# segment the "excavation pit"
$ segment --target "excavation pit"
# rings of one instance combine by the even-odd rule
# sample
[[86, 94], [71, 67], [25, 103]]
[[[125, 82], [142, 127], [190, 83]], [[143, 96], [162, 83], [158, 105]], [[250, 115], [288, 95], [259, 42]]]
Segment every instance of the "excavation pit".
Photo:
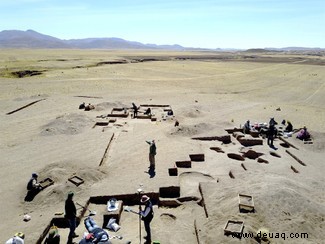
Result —
[[160, 198], [176, 198], [180, 197], [180, 187], [178, 186], [170, 186], [168, 187], [161, 187], [159, 188], [159, 192]]
[[191, 161], [176, 161], [176, 163], [175, 161], [176, 167], [181, 168], [191, 168]]
[[137, 115], [136, 118], [139, 119], [150, 119], [150, 121], [152, 116], [150, 115]]
[[178, 174], [178, 168], [174, 167], [176, 168], [170, 168], [168, 169], [169, 175], [170, 176], [177, 176]]
[[225, 144], [227, 144], [231, 143], [231, 139], [230, 135], [227, 135], [223, 136], [219, 136], [203, 137], [195, 137], [190, 139], [195, 140], [210, 141], [216, 141], [214, 140], [221, 141]]
[[238, 141], [240, 138], [244, 138], [246, 136], [241, 132], [234, 132], [233, 135], [233, 137], [237, 139]]
[[92, 128], [95, 128], [97, 126], [108, 126], [109, 122], [107, 121], [99, 121], [101, 122], [96, 122]]
[[245, 159], [245, 158], [238, 154], [232, 153], [228, 153], [227, 156], [232, 159], [242, 161], [246, 160]]
[[299, 171], [295, 168], [292, 166], [291, 167], [292, 171], [295, 173], [299, 173]]
[[238, 138], [238, 140], [240, 143], [241, 144], [244, 146], [248, 146], [263, 145], [263, 140], [261, 139], [254, 139]]
[[234, 236], [238, 235], [238, 237], [240, 237], [242, 233], [244, 227], [244, 223], [245, 222], [241, 221], [228, 220], [224, 228], [224, 234], [226, 235], [230, 235], [230, 234]]
[[285, 143], [280, 143], [281, 146], [285, 148], [289, 148], [291, 146], [289, 144]]
[[247, 158], [255, 160], [257, 158], [262, 155], [263, 155], [263, 153], [259, 153], [253, 150], [248, 150], [248, 151], [243, 153], [243, 156]]
[[210, 147], [210, 149], [215, 151], [219, 153], [226, 153], [219, 147]]
[[231, 179], [235, 179], [235, 177], [232, 172], [233, 171], [229, 171], [229, 176]]
[[258, 158], [257, 162], [259, 163], [263, 163], [268, 164], [270, 163], [266, 160], [261, 158]]
[[205, 155], [203, 154], [190, 154], [189, 156], [191, 160], [192, 161], [197, 162], [201, 162], [205, 160]]
[[68, 180], [69, 181], [75, 185], [78, 186], [84, 183], [84, 180], [81, 178], [75, 175], [75, 176], [70, 177]]
[[[106, 206], [108, 201], [114, 198], [118, 201], [122, 201], [124, 205], [131, 206], [138, 205], [139, 203], [140, 198], [138, 193], [135, 193], [131, 194], [111, 195], [97, 196], [93, 196], [89, 198], [89, 202], [93, 204], [99, 204], [104, 205]], [[142, 194], [149, 196], [153, 204], [157, 204], [159, 201], [159, 193], [155, 192], [147, 192]]]
[[270, 152], [270, 156], [271, 155], [275, 157], [281, 158], [282, 157], [278, 154], [274, 152]]
[[39, 182], [42, 188], [43, 189], [44, 189], [54, 184], [54, 181], [50, 178], [45, 178], [45, 179]]
[[117, 207], [118, 208], [114, 211], [109, 211], [105, 210], [105, 214], [103, 214], [103, 224], [102, 228], [107, 228], [107, 225], [110, 219], [113, 218], [115, 219], [117, 224], [121, 223], [120, 222], [120, 219], [123, 208], [123, 201], [119, 200], [120, 201], [116, 201]]
[[239, 206], [240, 213], [241, 212], [254, 212], [254, 204], [253, 197], [249, 195], [242, 194], [238, 194]]
[[234, 128], [232, 129], [224, 129], [226, 130], [228, 134], [233, 134], [235, 132], [241, 132], [244, 130], [241, 128]]
[[241, 163], [242, 168], [246, 171], [247, 169], [243, 163]]
[[259, 132], [257, 131], [250, 131], [249, 135], [250, 134], [253, 138], [258, 138], [259, 136]]

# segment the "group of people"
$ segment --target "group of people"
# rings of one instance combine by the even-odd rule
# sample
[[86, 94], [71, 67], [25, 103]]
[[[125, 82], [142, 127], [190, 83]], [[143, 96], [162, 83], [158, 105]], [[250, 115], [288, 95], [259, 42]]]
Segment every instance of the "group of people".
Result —
[[[140, 107], [138, 107], [134, 104], [136, 103], [132, 103], [133, 114], [133, 118], [137, 118], [139, 110]], [[144, 115], [152, 116], [150, 115], [152, 115], [151, 110], [151, 109], [149, 106], [144, 113]]]
[[[247, 120], [243, 127], [243, 132], [244, 134], [248, 134], [252, 131], [258, 132], [261, 135], [267, 137], [267, 143], [270, 147], [274, 147], [274, 146], [273, 142], [275, 137], [279, 134], [279, 132], [276, 126], [278, 124], [275, 120], [274, 118], [271, 118], [268, 125], [267, 123], [261, 124], [256, 123], [253, 125], [251, 125], [249, 120]], [[281, 132], [283, 135], [287, 135], [291, 136], [294, 132], [293, 126], [291, 122], [289, 121], [283, 120], [281, 124], [285, 126], [286, 125], [285, 129]], [[297, 138], [301, 140], [307, 140], [311, 137], [305, 125], [298, 133], [296, 137]]]

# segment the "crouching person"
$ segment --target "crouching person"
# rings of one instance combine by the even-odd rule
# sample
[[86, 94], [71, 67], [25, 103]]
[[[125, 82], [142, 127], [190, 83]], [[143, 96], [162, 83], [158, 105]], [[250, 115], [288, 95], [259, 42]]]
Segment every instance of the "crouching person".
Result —
[[79, 244], [93, 243], [104, 244], [111, 244], [111, 242], [109, 240], [109, 236], [107, 232], [98, 226], [94, 220], [90, 217], [87, 217], [84, 221], [85, 226], [89, 234], [80, 241]]
[[25, 237], [24, 233], [20, 232], [17, 233], [4, 244], [24, 244], [24, 237]]

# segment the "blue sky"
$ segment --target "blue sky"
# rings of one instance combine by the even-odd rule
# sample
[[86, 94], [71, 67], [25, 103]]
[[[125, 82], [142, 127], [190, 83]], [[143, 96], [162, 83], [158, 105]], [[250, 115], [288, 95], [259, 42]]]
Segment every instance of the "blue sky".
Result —
[[144, 43], [167, 44], [178, 44], [188, 47], [217, 48], [252, 48], [297, 46], [325, 48], [325, 0], [319, 0], [77, 0], [0, 0], [0, 30], [25, 30], [30, 29], [62, 39], [71, 39], [93, 37], [117, 37], [132, 41], [138, 41]]

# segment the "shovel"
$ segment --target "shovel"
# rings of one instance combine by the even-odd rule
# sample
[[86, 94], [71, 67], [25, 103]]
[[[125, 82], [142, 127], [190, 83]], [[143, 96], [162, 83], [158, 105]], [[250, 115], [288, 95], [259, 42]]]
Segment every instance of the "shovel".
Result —
[[88, 216], [92, 216], [96, 215], [96, 211], [93, 211], [82, 205], [76, 202], [76, 204], [84, 209], [88, 210], [89, 212]]

